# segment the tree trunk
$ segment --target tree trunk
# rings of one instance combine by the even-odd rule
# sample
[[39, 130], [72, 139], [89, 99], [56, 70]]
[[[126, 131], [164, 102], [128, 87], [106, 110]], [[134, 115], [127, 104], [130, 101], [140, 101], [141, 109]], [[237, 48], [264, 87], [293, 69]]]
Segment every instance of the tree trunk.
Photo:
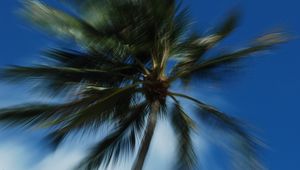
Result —
[[136, 159], [133, 166], [132, 170], [142, 170], [150, 145], [154, 131], [156, 126], [157, 118], [157, 114], [159, 110], [159, 105], [160, 105], [159, 101], [156, 101], [151, 104], [151, 112], [149, 116], [149, 118], [146, 129], [145, 128], [144, 136], [141, 142], [139, 151], [138, 152]]

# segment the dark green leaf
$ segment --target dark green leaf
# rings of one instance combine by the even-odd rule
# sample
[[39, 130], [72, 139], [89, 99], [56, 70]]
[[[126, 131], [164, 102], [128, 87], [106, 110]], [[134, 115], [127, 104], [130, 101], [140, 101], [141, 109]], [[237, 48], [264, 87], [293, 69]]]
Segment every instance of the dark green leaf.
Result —
[[197, 160], [195, 152], [193, 148], [192, 138], [191, 137], [191, 133], [195, 125], [193, 121], [183, 110], [178, 101], [175, 101], [175, 102], [171, 111], [172, 117], [172, 124], [175, 131], [178, 143], [178, 151], [177, 158], [176, 169], [180, 170], [184, 169], [187, 170], [191, 170], [195, 168], [197, 163], [196, 164]]
[[[130, 110], [128, 103], [122, 103], [123, 98], [128, 98], [131, 102], [131, 96], [133, 96], [135, 92], [134, 87], [127, 87], [123, 88], [111, 89], [103, 90], [107, 92], [100, 93], [100, 98], [95, 100], [89, 105], [74, 113], [62, 120], [62, 125], [55, 130], [49, 137], [53, 144], [55, 149], [63, 140], [66, 137], [72, 132], [82, 130], [85, 132], [97, 131], [101, 125], [105, 122], [113, 123], [116, 119], [119, 120], [127, 115]], [[116, 112], [119, 107], [123, 108], [124, 110]]]
[[147, 113], [147, 102], [138, 105], [132, 108], [132, 113], [122, 120], [118, 126], [115, 131], [106, 137], [101, 141], [93, 148], [92, 148], [90, 153], [79, 165], [76, 169], [82, 169], [86, 170], [93, 169], [98, 169], [102, 165], [105, 169], [109, 163], [113, 158], [117, 162], [122, 156], [129, 156], [128, 154], [133, 152], [135, 145], [136, 136], [140, 134], [141, 130], [137, 131], [135, 130], [140, 128], [143, 129], [144, 123], [142, 123], [142, 127], [140, 127], [141, 120], [144, 119]]

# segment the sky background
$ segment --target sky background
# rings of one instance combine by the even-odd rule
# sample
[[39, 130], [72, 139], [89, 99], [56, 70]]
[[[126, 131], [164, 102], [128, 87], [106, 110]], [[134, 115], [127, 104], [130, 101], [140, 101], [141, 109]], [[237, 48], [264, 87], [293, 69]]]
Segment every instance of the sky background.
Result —
[[[185, 0], [184, 5], [191, 7], [192, 16], [196, 23], [197, 29], [205, 31], [222, 19], [231, 9], [240, 8], [243, 14], [240, 27], [222, 44], [226, 47], [238, 46], [264, 33], [278, 29], [285, 30], [296, 38], [272, 51], [264, 53], [248, 61], [243, 69], [230, 81], [219, 84], [209, 83], [197, 87], [197, 96], [218, 107], [224, 111], [240, 118], [255, 127], [256, 133], [269, 146], [263, 153], [263, 159], [267, 168], [271, 170], [299, 170], [300, 137], [299, 133], [300, 125], [298, 121], [300, 117], [299, 105], [300, 87], [300, 42], [299, 38], [300, 32], [300, 1], [294, 0], [203, 0]], [[28, 131], [24, 132], [19, 129], [6, 130], [0, 129], [0, 170], [46, 170], [50, 169], [69, 170], [79, 160], [83, 157], [85, 147], [81, 146], [80, 142], [67, 143], [65, 147], [54, 153], [49, 153], [44, 143], [40, 141], [42, 134]], [[0, 5], [0, 67], [17, 64], [25, 65], [37, 61], [39, 51], [55, 44], [54, 40], [42, 33], [31, 28], [14, 13], [20, 6], [20, 0], [1, 0]], [[151, 148], [149, 159], [146, 164], [146, 169], [169, 169], [174, 151], [173, 133], [167, 125], [161, 123], [155, 135]], [[23, 84], [9, 85], [0, 82], [0, 107], [42, 99], [31, 96]], [[209, 153], [207, 142], [200, 138], [196, 138], [197, 151], [205, 165], [206, 169], [213, 170], [222, 170], [223, 168], [212, 163], [215, 158]], [[122, 165], [122, 169], [128, 165]]]

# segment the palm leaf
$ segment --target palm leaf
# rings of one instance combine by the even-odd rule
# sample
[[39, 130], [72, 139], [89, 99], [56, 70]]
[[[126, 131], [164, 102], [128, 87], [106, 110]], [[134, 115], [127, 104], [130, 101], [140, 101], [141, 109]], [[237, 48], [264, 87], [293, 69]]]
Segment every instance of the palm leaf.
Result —
[[51, 125], [56, 125], [57, 123], [61, 123], [61, 121], [58, 121], [71, 114], [87, 106], [93, 102], [99, 95], [91, 95], [74, 101], [62, 104], [42, 104], [38, 103], [18, 105], [19, 106], [13, 106], [9, 108], [0, 109], [0, 121], [4, 122], [8, 125], [13, 126], [22, 125], [26, 127], [30, 127], [34, 126], [39, 127], [48, 127]]
[[[257, 139], [256, 139], [247, 132], [242, 125], [238, 120], [234, 118], [229, 116], [213, 107], [189, 96], [183, 94], [175, 93], [170, 93], [170, 95], [181, 97], [185, 98], [194, 102], [197, 104], [197, 112], [201, 119], [208, 125], [212, 126], [221, 131], [224, 131], [231, 135], [236, 139], [237, 145], [232, 148], [237, 154], [233, 161], [237, 161], [232, 164], [237, 165], [236, 169], [258, 169], [256, 170], [262, 169], [262, 167], [259, 160], [257, 151], [260, 147]], [[242, 161], [244, 163], [238, 163]]]
[[76, 50], [56, 49], [50, 49], [44, 52], [43, 51], [43, 55], [49, 59], [50, 61], [54, 61], [54, 64], [61, 66], [67, 67], [84, 68], [101, 68], [104, 66], [117, 66], [126, 65], [118, 61], [117, 57], [107, 53], [95, 52], [90, 51], [88, 52], [84, 52]]
[[[120, 120], [121, 117], [125, 117], [129, 111], [129, 107], [128, 103], [122, 101], [124, 97], [131, 101], [133, 96], [135, 92], [134, 85], [129, 87], [112, 89], [108, 89], [102, 90], [106, 92], [99, 94], [101, 95], [100, 99], [95, 99], [91, 104], [61, 120], [61, 124], [53, 133], [48, 136], [54, 148], [57, 148], [64, 139], [72, 132], [82, 130], [87, 133], [93, 132], [97, 131], [104, 122], [108, 122], [112, 123], [116, 120]], [[118, 107], [124, 109], [121, 111], [116, 111]]]
[[[207, 68], [212, 68], [217, 67], [223, 64], [229, 63], [250, 55], [251, 54], [270, 48], [277, 44], [282, 42], [286, 40], [285, 39], [284, 37], [278, 33], [275, 33], [271, 34], [265, 35], [257, 39], [252, 46], [235, 51], [231, 53], [227, 53], [219, 55], [210, 59], [206, 61], [202, 61], [198, 64], [196, 65], [194, 69], [197, 70], [203, 70]], [[264, 38], [268, 37], [268, 39]]]
[[90, 26], [86, 23], [80, 19], [58, 10], [38, 1], [27, 1], [25, 4], [25, 8], [20, 12], [33, 23], [58, 35], [58, 36], [69, 37], [73, 38], [81, 43], [83, 42], [89, 44], [94, 35], [96, 35], [96, 31]]
[[175, 102], [173, 107], [171, 111], [172, 115], [171, 121], [175, 131], [178, 143], [178, 147], [177, 162], [175, 167], [179, 170], [183, 169], [190, 170], [194, 169], [196, 166], [197, 158], [196, 160], [196, 155], [194, 151], [191, 136], [191, 131], [194, 127], [195, 129], [195, 124], [191, 118], [184, 112], [178, 101], [174, 98]]
[[212, 126], [218, 130], [223, 131], [230, 135], [234, 138], [233, 145], [231, 147], [229, 152], [231, 153], [233, 157], [232, 162], [235, 169], [255, 169], [259, 170], [263, 168], [259, 160], [258, 154], [258, 150], [260, 147], [259, 142], [256, 138], [252, 136], [247, 132], [239, 121], [215, 109], [211, 109], [212, 107], [208, 105], [204, 107], [199, 105], [198, 113], [203, 121], [208, 125]]
[[16, 66], [8, 68], [4, 71], [4, 75], [8, 78], [13, 79], [22, 79], [31, 77], [36, 79], [41, 78], [49, 78], [53, 77], [55, 78], [57, 77], [62, 79], [66, 81], [66, 83], [71, 82], [75, 82], [88, 81], [95, 82], [100, 79], [100, 81], [104, 81], [111, 77], [118, 76], [122, 78], [127, 76], [127, 75], [120, 73], [120, 70], [132, 69], [127, 67], [121, 68], [116, 68], [109, 70], [89, 69], [85, 68], [63, 67], [56, 67], [44, 65], [38, 65], [34, 67], [26, 67]]
[[189, 64], [185, 65], [178, 65], [180, 66], [173, 68], [177, 71], [174, 74], [173, 80], [174, 79], [179, 78], [186, 79], [190, 79], [191, 76], [200, 77], [208, 74], [206, 73], [215, 69], [220, 68], [225, 65], [235, 62], [257, 52], [263, 51], [268, 49], [279, 43], [286, 41], [286, 40], [285, 36], [280, 33], [271, 33], [273, 34], [268, 34], [263, 36], [259, 38], [249, 47], [244, 48], [230, 53], [223, 53], [214, 57], [208, 59], [204, 59], [199, 61], [196, 63]]
[[38, 66], [30, 67], [16, 66], [8, 68], [2, 71], [2, 79], [14, 82], [17, 81], [25, 81], [37, 83], [34, 87], [37, 88], [41, 88], [38, 90], [44, 90], [49, 93], [51, 89], [55, 93], [72, 91], [76, 88], [81, 88], [86, 86], [92, 84], [105, 87], [118, 86], [121, 84], [126, 82], [137, 81], [137, 77], [141, 73], [133, 66], [127, 65], [129, 66], [102, 69], [66, 67], [54, 66], [40, 65], [36, 65]]
[[88, 170], [91, 169], [98, 169], [102, 165], [106, 168], [111, 160], [111, 159], [118, 160], [123, 156], [128, 156], [127, 152], [128, 153], [132, 153], [135, 147], [136, 136], [140, 134], [141, 130], [137, 131], [135, 130], [142, 128], [139, 124], [144, 124], [143, 121], [147, 113], [147, 104], [148, 103], [144, 102], [132, 108], [132, 113], [125, 118], [117, 127], [115, 131], [106, 137], [101, 141], [93, 148], [89, 154], [79, 165], [76, 169]]
[[51, 7], [38, 1], [27, 1], [25, 4], [25, 8], [20, 13], [26, 18], [30, 20], [33, 24], [42, 28], [61, 37], [70, 38], [74, 39], [77, 43], [95, 51], [108, 50], [114, 49], [114, 53], [118, 54], [122, 54], [128, 50], [126, 45], [122, 43], [117, 39], [111, 36], [107, 36], [107, 34], [102, 33], [94, 28], [86, 22], [79, 18], [66, 13], [57, 9]]
[[16, 106], [10, 107], [12, 108], [1, 109], [0, 112], [0, 121], [10, 125], [17, 126], [23, 125], [24, 126], [30, 126], [37, 123], [38, 122], [43, 121], [46, 119], [50, 119], [48, 118], [52, 116], [47, 113], [50, 111], [58, 107], [56, 105], [40, 104], [25, 104], [27, 105]]
[[144, 131], [144, 133], [139, 149], [135, 160], [132, 169], [135, 170], [142, 170], [144, 163], [146, 157], [149, 149], [154, 132], [156, 127], [157, 119], [157, 115], [159, 112], [161, 108], [160, 109], [160, 105], [159, 101], [153, 101], [155, 102], [151, 103], [149, 116], [148, 119], [146, 127]]

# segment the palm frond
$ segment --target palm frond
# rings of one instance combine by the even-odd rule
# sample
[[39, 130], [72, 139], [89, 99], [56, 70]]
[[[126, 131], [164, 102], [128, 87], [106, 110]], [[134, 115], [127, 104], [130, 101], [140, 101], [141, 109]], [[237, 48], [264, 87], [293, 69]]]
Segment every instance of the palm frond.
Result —
[[179, 170], [183, 169], [190, 170], [194, 169], [196, 167], [197, 161], [196, 155], [194, 150], [193, 147], [191, 136], [191, 131], [192, 133], [193, 128], [195, 128], [195, 124], [191, 118], [184, 112], [179, 102], [174, 98], [175, 102], [172, 108], [171, 112], [172, 116], [171, 120], [177, 139], [178, 143], [178, 147], [177, 162], [175, 167]]
[[44, 104], [38, 103], [26, 104], [14, 106], [8, 108], [0, 109], [0, 121], [10, 126], [18, 126], [33, 127], [31, 126], [38, 127], [47, 127], [56, 125], [61, 122], [57, 120], [60, 120], [64, 118], [81, 109], [86, 107], [97, 99], [98, 95], [91, 95], [67, 103], [59, 104]]
[[24, 6], [26, 7], [22, 10], [21, 9], [21, 14], [35, 25], [52, 33], [61, 37], [74, 39], [77, 43], [89, 49], [94, 51], [113, 50], [114, 53], [120, 55], [124, 54], [128, 50], [127, 46], [114, 37], [110, 35], [110, 36], [97, 30], [92, 26], [85, 21], [80, 18], [76, 17], [54, 8], [47, 5], [39, 1], [26, 1]]
[[37, 123], [38, 122], [43, 121], [48, 118], [52, 115], [46, 114], [50, 111], [58, 107], [56, 105], [40, 104], [27, 104], [25, 105], [16, 106], [9, 108], [1, 109], [0, 112], [0, 121], [10, 125], [13, 126], [19, 126], [21, 125], [26, 126], [30, 126]]
[[84, 52], [72, 50], [52, 49], [43, 52], [43, 54], [48, 60], [53, 62], [51, 64], [55, 65], [58, 67], [63, 67], [83, 69], [93, 69], [113, 71], [118, 71], [120, 75], [137, 75], [143, 72], [140, 65], [133, 63], [127, 63], [125, 62], [117, 56], [114, 55], [110, 53], [104, 52], [91, 52], [93, 51]]
[[211, 71], [217, 68], [221, 68], [222, 66], [227, 65], [234, 62], [237, 62], [242, 59], [258, 52], [266, 50], [278, 44], [286, 41], [286, 39], [284, 35], [280, 33], [272, 33], [263, 36], [259, 38], [250, 46], [233, 52], [227, 53], [221, 53], [221, 54], [214, 57], [212, 57], [208, 59], [203, 59], [199, 61], [195, 62], [191, 63], [193, 64], [179, 65], [173, 69], [177, 70], [174, 74], [174, 78], [173, 79], [179, 78], [184, 79], [190, 79], [191, 76], [202, 77], [206, 75], [208, 71]]
[[34, 66], [27, 67], [21, 66], [16, 66], [7, 68], [2, 71], [1, 75], [2, 79], [14, 82], [19, 81], [31, 82], [36, 83], [34, 87], [40, 90], [44, 90], [49, 93], [51, 89], [55, 93], [59, 94], [61, 92], [67, 92], [73, 89], [86, 86], [90, 84], [106, 87], [120, 86], [126, 82], [138, 81], [138, 78], [141, 73], [135, 66], [127, 65], [128, 66], [101, 68], [87, 68], [65, 67], [57, 66], [38, 65]]
[[[182, 72], [188, 68], [194, 67], [194, 65], [202, 59], [205, 53], [210, 50], [220, 41], [226, 37], [234, 30], [237, 25], [239, 14], [238, 12], [232, 12], [232, 14], [221, 24], [215, 28], [214, 27], [213, 32], [206, 36], [201, 36], [194, 33], [189, 35], [185, 35], [185, 40], [180, 43], [176, 45], [175, 51], [174, 55], [180, 60], [176, 64], [171, 71], [170, 76], [171, 74], [171, 80], [178, 78], [178, 74], [183, 74]], [[186, 86], [191, 79], [191, 75], [185, 74], [185, 76], [181, 78]]]
[[[4, 74], [8, 77], [12, 78], [21, 79], [32, 77], [33, 78], [39, 78], [62, 77], [62, 79], [67, 80], [65, 81], [70, 80], [69, 82], [80, 82], [85, 80], [89, 81], [96, 81], [96, 79], [105, 79], [110, 78], [113, 76], [118, 76], [122, 77], [126, 76], [119, 72], [118, 68], [110, 70], [88, 69], [83, 68], [65, 67], [56, 67], [44, 65], [38, 65], [34, 67], [25, 67], [17, 66], [9, 68], [6, 69]], [[124, 70], [128, 69], [127, 67], [125, 68], [120, 68], [121, 70], [124, 69]]]
[[147, 102], [143, 102], [133, 107], [130, 114], [119, 123], [115, 131], [106, 137], [101, 141], [93, 148], [89, 154], [79, 165], [76, 169], [88, 170], [93, 169], [97, 169], [102, 166], [106, 168], [112, 159], [114, 159], [116, 163], [122, 156], [129, 156], [128, 154], [133, 152], [135, 148], [136, 142], [136, 137], [140, 135], [142, 131], [144, 124], [145, 117], [148, 112], [148, 106]]
[[246, 57], [254, 53], [268, 49], [281, 42], [285, 41], [285, 38], [279, 33], [274, 33], [266, 35], [265, 35], [257, 39], [251, 46], [229, 53], [222, 54], [207, 60], [208, 61], [202, 61], [198, 64], [196, 65], [194, 69], [197, 70], [203, 70], [207, 68], [211, 68], [220, 66], [220, 65], [232, 62], [242, 58], [242, 57]]
[[[134, 85], [129, 87], [102, 90], [106, 92], [100, 94], [99, 98], [94, 100], [91, 104], [82, 109], [77, 111], [77, 112], [65, 117], [61, 120], [61, 124], [48, 138], [53, 142], [51, 142], [54, 148], [57, 148], [64, 139], [72, 132], [77, 132], [81, 130], [86, 133], [94, 132], [98, 130], [103, 123], [106, 122], [112, 123], [117, 120], [121, 120], [124, 116], [125, 118], [130, 109], [130, 105], [122, 100], [125, 98], [131, 102], [133, 97], [135, 93]], [[118, 108], [123, 108], [123, 110], [118, 110]]]
[[[178, 52], [181, 53], [180, 58], [186, 58], [182, 62], [192, 61], [195, 62], [199, 60], [203, 55], [206, 52], [212, 48], [213, 46], [226, 37], [236, 28], [239, 16], [239, 13], [235, 12], [231, 12], [233, 13], [221, 24], [212, 30], [214, 31], [210, 33], [211, 34], [205, 36], [201, 36], [196, 34], [186, 35], [185, 40], [176, 46]], [[188, 19], [184, 18], [182, 19], [185, 21]], [[184, 63], [182, 63], [178, 65], [182, 65]], [[187, 15], [189, 14], [184, 14]]]
[[79, 42], [83, 43], [81, 42], [90, 43], [91, 38], [92, 39], [96, 32], [94, 29], [82, 20], [59, 10], [53, 8], [39, 1], [25, 1], [25, 8], [21, 12], [21, 14], [30, 20], [34, 24], [60, 36], [71, 38], [73, 38]]
[[170, 40], [172, 43], [172, 51], [175, 51], [172, 53], [176, 54], [178, 46], [185, 40], [189, 32], [189, 30], [191, 27], [192, 23], [190, 19], [190, 10], [187, 8], [186, 8], [179, 10], [181, 8], [179, 3], [179, 5], [177, 5], [178, 11], [173, 18], [173, 22], [171, 26], [170, 35]]
[[149, 116], [148, 119], [147, 123], [141, 143], [139, 147], [138, 154], [137, 152], [136, 158], [132, 167], [133, 170], [142, 170], [144, 163], [146, 157], [149, 149], [154, 132], [156, 127], [157, 119], [157, 115], [159, 112], [161, 108], [160, 109], [160, 105], [159, 101], [153, 101], [155, 102], [151, 103]]
[[[242, 125], [238, 120], [234, 118], [229, 116], [213, 107], [187, 95], [176, 93], [170, 93], [170, 95], [181, 97], [185, 98], [194, 102], [197, 104], [197, 112], [200, 117], [206, 125], [212, 126], [218, 130], [223, 131], [231, 135], [236, 139], [237, 145], [231, 148], [237, 153], [235, 158], [233, 160], [233, 164], [237, 166], [236, 169], [258, 169], [256, 170], [262, 169], [261, 163], [260, 163], [257, 151], [260, 147], [257, 139], [248, 133]], [[242, 161], [244, 163], [238, 163]]]
[[206, 124], [215, 128], [220, 131], [223, 131], [232, 136], [233, 140], [233, 144], [230, 147], [231, 150], [228, 150], [233, 158], [232, 161], [233, 167], [236, 169], [253, 169], [262, 170], [263, 168], [258, 155], [258, 149], [261, 147], [258, 139], [251, 135], [243, 126], [241, 122], [234, 118], [226, 115], [226, 114], [214, 109], [210, 106], [206, 105], [205, 107], [199, 105], [198, 109], [198, 113], [203, 121]]
[[207, 37], [205, 37], [199, 40], [198, 43], [204, 45], [206, 45], [208, 48], [213, 46], [226, 37], [231, 33], [237, 28], [240, 17], [240, 12], [238, 11], [232, 11], [222, 23], [214, 28], [212, 33]]
[[119, 58], [111, 54], [104, 52], [85, 51], [81, 51], [68, 49], [50, 49], [43, 52], [44, 56], [51, 61], [54, 61], [54, 64], [60, 66], [68, 67], [83, 68], [101, 68], [105, 66], [107, 67], [111, 66], [115, 66], [119, 67], [125, 65], [125, 63], [122, 63], [119, 59]]

